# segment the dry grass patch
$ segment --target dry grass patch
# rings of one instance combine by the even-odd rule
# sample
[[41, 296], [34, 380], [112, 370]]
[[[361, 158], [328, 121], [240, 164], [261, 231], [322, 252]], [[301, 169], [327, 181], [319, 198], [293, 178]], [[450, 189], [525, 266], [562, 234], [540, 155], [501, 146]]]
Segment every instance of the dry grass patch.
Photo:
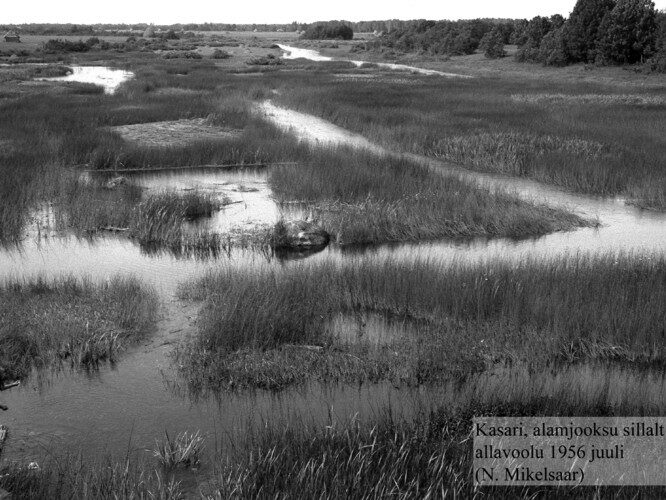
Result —
[[156, 147], [175, 147], [186, 146], [196, 141], [209, 140], [223, 140], [237, 137], [240, 131], [212, 125], [207, 118], [196, 118], [127, 125], [113, 127], [109, 129], [119, 134], [123, 139], [143, 146]]

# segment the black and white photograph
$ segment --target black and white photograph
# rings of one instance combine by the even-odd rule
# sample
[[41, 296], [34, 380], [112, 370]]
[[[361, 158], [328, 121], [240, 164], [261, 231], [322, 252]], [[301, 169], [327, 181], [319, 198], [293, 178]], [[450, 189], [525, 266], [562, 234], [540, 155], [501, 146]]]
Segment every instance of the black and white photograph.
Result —
[[0, 500], [103, 499], [666, 499], [666, 0], [424, 1], [157, 1], [5, 0], [0, 15]]

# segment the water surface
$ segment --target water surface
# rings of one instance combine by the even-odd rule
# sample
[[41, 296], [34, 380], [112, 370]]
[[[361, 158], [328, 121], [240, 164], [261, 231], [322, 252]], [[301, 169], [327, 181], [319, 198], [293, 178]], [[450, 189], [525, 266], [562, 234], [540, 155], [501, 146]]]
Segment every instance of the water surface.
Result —
[[39, 81], [73, 82], [90, 83], [104, 87], [104, 92], [108, 94], [113, 94], [120, 85], [127, 80], [133, 77], [133, 73], [129, 71], [101, 66], [68, 66], [72, 68], [72, 72], [68, 75], [56, 77], [38, 78]]

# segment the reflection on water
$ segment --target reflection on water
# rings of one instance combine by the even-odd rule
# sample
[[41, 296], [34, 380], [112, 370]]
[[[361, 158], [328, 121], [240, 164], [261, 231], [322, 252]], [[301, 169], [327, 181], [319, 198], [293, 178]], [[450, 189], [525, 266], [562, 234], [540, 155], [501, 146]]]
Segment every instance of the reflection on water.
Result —
[[133, 73], [128, 71], [100, 66], [70, 66], [73, 72], [65, 76], [55, 77], [39, 78], [36, 80], [45, 81], [52, 81], [73, 82], [90, 83], [104, 87], [104, 92], [108, 94], [113, 94], [120, 84], [133, 77]]

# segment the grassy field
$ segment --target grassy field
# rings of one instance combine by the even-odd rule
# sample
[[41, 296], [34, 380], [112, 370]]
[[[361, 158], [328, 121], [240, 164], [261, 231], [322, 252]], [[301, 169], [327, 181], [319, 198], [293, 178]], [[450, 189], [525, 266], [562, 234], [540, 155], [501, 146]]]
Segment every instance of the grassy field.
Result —
[[38, 279], [27, 281], [6, 281], [0, 285], [0, 382], [28, 377], [32, 367], [43, 368], [64, 363], [76, 368], [93, 368], [102, 361], [113, 361], [124, 348], [149, 333], [155, 322], [158, 303], [155, 292], [140, 283], [136, 279], [119, 277], [99, 285], [73, 278], [65, 278], [53, 281]]

